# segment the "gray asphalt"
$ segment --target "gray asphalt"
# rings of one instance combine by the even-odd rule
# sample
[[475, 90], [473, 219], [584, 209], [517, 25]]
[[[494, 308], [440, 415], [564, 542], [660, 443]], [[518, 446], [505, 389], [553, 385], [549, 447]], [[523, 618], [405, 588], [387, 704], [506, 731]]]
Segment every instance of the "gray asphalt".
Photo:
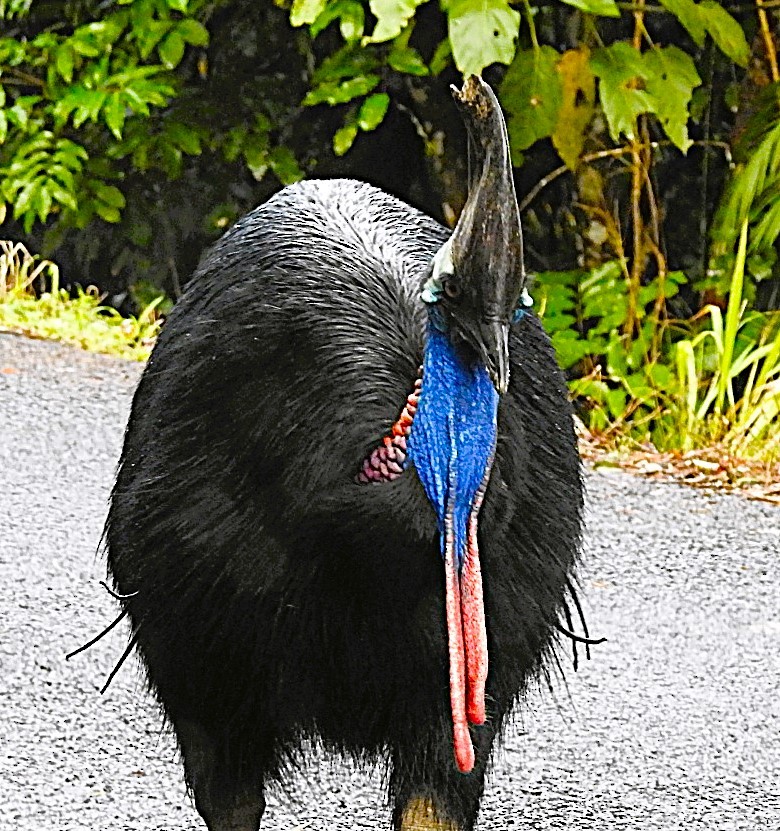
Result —
[[[533, 694], [497, 758], [483, 807], [481, 829], [577, 829], [581, 831], [704, 829], [708, 831], [780, 829], [780, 509], [734, 496], [709, 496], [671, 484], [650, 483], [615, 471], [590, 473], [585, 599], [593, 632], [610, 638], [575, 675], [567, 664], [568, 691], [559, 680], [554, 698], [546, 690]], [[63, 655], [100, 630], [115, 615], [115, 603], [99, 585], [105, 570], [96, 550], [138, 366], [64, 347], [0, 334], [0, 830], [28, 831], [202, 829], [185, 793], [172, 741], [165, 732], [133, 661], [128, 662], [104, 697], [97, 692], [126, 643], [126, 630], [118, 629], [93, 649], [67, 663]], [[389, 827], [379, 775], [312, 752], [310, 765], [287, 792], [272, 793], [263, 828], [279, 831]]]

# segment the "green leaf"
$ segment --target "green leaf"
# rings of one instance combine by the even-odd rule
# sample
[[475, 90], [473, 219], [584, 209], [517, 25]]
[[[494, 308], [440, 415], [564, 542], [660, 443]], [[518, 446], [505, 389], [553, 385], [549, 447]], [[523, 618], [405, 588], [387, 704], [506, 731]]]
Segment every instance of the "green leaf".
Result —
[[587, 13], [609, 17], [620, 17], [620, 10], [614, 0], [562, 0], [566, 3]]
[[550, 136], [554, 129], [562, 102], [562, 81], [556, 68], [560, 55], [552, 46], [546, 46], [518, 52], [505, 77], [500, 90], [500, 98], [506, 112], [510, 144], [513, 154], [519, 154], [539, 139]]
[[417, 51], [409, 46], [402, 49], [394, 49], [387, 55], [387, 62], [390, 67], [398, 72], [416, 76], [425, 76], [429, 74], [429, 69]]
[[452, 45], [448, 36], [438, 44], [430, 61], [429, 68], [432, 75], [437, 76], [448, 66], [450, 58], [452, 54]]
[[145, 25], [134, 27], [134, 35], [137, 39], [139, 51], [143, 60], [147, 60], [157, 45], [170, 30], [173, 23], [169, 20], [149, 20]]
[[324, 82], [307, 94], [302, 102], [304, 106], [311, 106], [322, 103], [333, 105], [349, 102], [355, 98], [366, 95], [372, 91], [380, 81], [379, 75], [371, 74], [364, 76], [360, 76], [339, 82]]
[[693, 0], [659, 0], [660, 4], [668, 11], [676, 17], [687, 31], [698, 47], [701, 47], [704, 43], [706, 36], [706, 29], [704, 21], [704, 16], [699, 7]]
[[358, 133], [358, 127], [356, 123], [352, 122], [345, 125], [337, 130], [333, 137], [333, 147], [334, 153], [338, 156], [343, 156], [351, 147]]
[[369, 0], [369, 8], [378, 21], [371, 36], [363, 39], [363, 43], [378, 43], [390, 40], [398, 36], [414, 15], [418, 6], [428, 1], [426, 0]]
[[171, 10], [180, 12], [180, 13], [184, 14], [187, 12], [188, 0], [166, 0], [167, 5]]
[[357, 118], [357, 122], [360, 129], [364, 131], [371, 131], [377, 128], [383, 120], [388, 110], [390, 98], [388, 94], [384, 93], [376, 93], [366, 98], [360, 108]]
[[447, 9], [449, 38], [456, 67], [466, 77], [481, 74], [484, 68], [495, 63], [510, 64], [514, 56], [520, 21], [520, 14], [511, 8], [506, 0], [452, 0]]
[[106, 104], [103, 109], [103, 116], [107, 125], [113, 134], [117, 139], [121, 140], [123, 127], [125, 118], [125, 106], [122, 99], [121, 93], [115, 92], [110, 95]]
[[336, 20], [340, 20], [340, 30], [343, 38], [348, 42], [359, 39], [363, 35], [365, 13], [362, 4], [356, 0], [332, 0], [310, 26], [311, 35], [316, 38], [326, 27]]
[[181, 122], [175, 121], [166, 122], [165, 131], [165, 135], [172, 141], [185, 153], [189, 155], [200, 155], [201, 151], [201, 144], [200, 137], [197, 131]]
[[175, 30], [186, 43], [195, 46], [206, 47], [209, 43], [209, 33], [206, 27], [199, 22], [193, 19], [185, 19], [178, 23]]
[[98, 90], [89, 90], [81, 88], [74, 88], [72, 93], [73, 99], [76, 103], [73, 115], [73, 126], [77, 128], [88, 120], [96, 122], [101, 109], [106, 100], [108, 94], [104, 91]]
[[296, 27], [308, 24], [312, 24], [319, 16], [325, 8], [327, 0], [293, 0], [290, 18], [291, 25]]
[[702, 0], [698, 7], [705, 25], [716, 44], [726, 56], [739, 65], [744, 67], [748, 64], [750, 57], [750, 48], [742, 28], [735, 18], [730, 15], [716, 0]]
[[0, 109], [0, 144], [4, 143], [7, 136], [8, 128], [8, 123], [6, 115], [4, 111]]
[[57, 49], [55, 56], [55, 62], [56, 68], [61, 77], [68, 83], [72, 82], [75, 59], [75, 54], [71, 45], [66, 42]]
[[158, 46], [158, 53], [164, 65], [169, 69], [175, 68], [181, 61], [184, 55], [185, 41], [177, 31], [173, 31], [164, 38]]
[[591, 59], [591, 67], [594, 73], [600, 80], [600, 97], [613, 141], [618, 142], [622, 133], [629, 139], [635, 138], [636, 119], [640, 114], [654, 111], [654, 100], [643, 90], [636, 87], [643, 84], [647, 73], [642, 58], [642, 54], [625, 42], [616, 42], [610, 46], [596, 50]]
[[53, 199], [61, 205], [72, 210], [76, 211], [78, 206], [76, 200], [72, 193], [64, 188], [55, 180], [51, 179], [48, 183], [48, 189]]
[[664, 130], [669, 138], [684, 154], [692, 143], [687, 133], [688, 107], [695, 87], [702, 83], [691, 56], [674, 46], [664, 48], [656, 47], [644, 53], [644, 63], [647, 70], [646, 90], [655, 100], [655, 112]]
[[100, 201], [95, 201], [93, 205], [95, 211], [101, 218], [110, 223], [118, 223], [121, 218], [121, 214], [118, 208], [106, 204]]
[[283, 185], [288, 185], [301, 180], [305, 176], [293, 153], [288, 147], [282, 146], [277, 146], [271, 150], [268, 157], [270, 166], [274, 173]]
[[92, 189], [99, 200], [109, 206], [119, 209], [125, 207], [126, 201], [122, 193], [117, 187], [103, 183], [95, 179], [92, 183]]

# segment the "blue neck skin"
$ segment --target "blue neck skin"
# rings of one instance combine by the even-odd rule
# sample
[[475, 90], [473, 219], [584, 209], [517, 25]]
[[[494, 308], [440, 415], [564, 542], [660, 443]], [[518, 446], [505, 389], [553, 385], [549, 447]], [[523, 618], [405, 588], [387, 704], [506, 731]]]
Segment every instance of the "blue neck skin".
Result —
[[413, 463], [426, 494], [436, 512], [443, 556], [445, 551], [445, 517], [449, 509], [453, 512], [454, 548], [458, 569], [462, 566], [468, 540], [468, 522], [474, 501], [492, 457], [496, 442], [498, 395], [484, 366], [478, 363], [470, 366], [463, 361], [450, 342], [435, 306], [431, 306], [424, 358], [422, 391], [409, 438], [407, 461]]

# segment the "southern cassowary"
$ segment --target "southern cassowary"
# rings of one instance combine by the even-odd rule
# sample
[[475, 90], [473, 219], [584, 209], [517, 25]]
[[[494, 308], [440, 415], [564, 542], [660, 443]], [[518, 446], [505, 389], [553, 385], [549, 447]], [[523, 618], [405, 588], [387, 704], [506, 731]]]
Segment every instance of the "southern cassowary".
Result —
[[571, 411], [550, 342], [528, 306], [520, 224], [503, 117], [490, 87], [473, 77], [455, 94], [469, 132], [471, 177], [468, 199], [454, 232], [375, 188], [351, 180], [307, 181], [286, 188], [238, 222], [209, 252], [165, 325], [135, 394], [106, 529], [108, 564], [151, 684], [176, 735], [194, 803], [211, 831], [255, 831], [262, 820], [265, 784], [285, 776], [308, 739], [361, 760], [386, 762], [394, 828], [416, 827], [425, 813], [429, 827], [473, 829], [492, 746], [529, 682], [545, 671], [564, 619], [581, 535], [582, 489]]

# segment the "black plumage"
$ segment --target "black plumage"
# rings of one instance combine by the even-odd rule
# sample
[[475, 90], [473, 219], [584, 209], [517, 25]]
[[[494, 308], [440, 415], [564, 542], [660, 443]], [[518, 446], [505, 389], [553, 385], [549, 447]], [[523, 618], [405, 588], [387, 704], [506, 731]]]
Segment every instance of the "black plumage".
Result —
[[389, 483], [359, 484], [355, 474], [398, 416], [423, 360], [426, 312], [419, 293], [449, 232], [424, 215], [371, 186], [347, 180], [303, 182], [285, 189], [237, 223], [207, 255], [161, 333], [135, 395], [106, 530], [109, 569], [129, 615], [148, 678], [179, 741], [187, 781], [210, 831], [253, 831], [263, 815], [263, 782], [283, 777], [307, 737], [361, 759], [387, 761], [395, 827], [400, 829], [405, 808], [418, 797], [431, 803], [441, 819], [467, 831], [475, 822], [491, 747], [515, 704], [551, 655], [580, 543], [582, 501], [579, 462], [565, 386], [548, 339], [534, 315], [525, 315], [510, 331], [510, 390], [500, 398], [496, 454], [479, 525], [489, 656], [486, 724], [471, 728], [477, 759], [473, 772], [461, 774], [453, 763], [442, 569], [435, 514], [412, 467]]

